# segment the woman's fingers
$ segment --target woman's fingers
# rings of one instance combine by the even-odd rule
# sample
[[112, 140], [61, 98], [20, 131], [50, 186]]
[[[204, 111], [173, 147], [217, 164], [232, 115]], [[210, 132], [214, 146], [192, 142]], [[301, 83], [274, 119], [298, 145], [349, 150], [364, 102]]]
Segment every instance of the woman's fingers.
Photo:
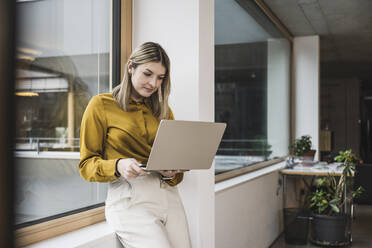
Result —
[[161, 171], [164, 173], [161, 173], [165, 176], [169, 177], [173, 177], [178, 173], [183, 173], [188, 171], [190, 170], [167, 170], [165, 171]]
[[119, 160], [117, 168], [119, 172], [124, 178], [128, 179], [132, 179], [142, 174], [146, 174], [146, 171], [145, 171], [139, 167], [139, 163], [134, 159], [123, 159]]
[[142, 174], [146, 174], [147, 172], [140, 167], [140, 163], [137, 163], [139, 162], [135, 159], [132, 159], [133, 162], [131, 167], [138, 175]]
[[[148, 172], [144, 170], [140, 167], [140, 165], [137, 160], [133, 158], [128, 158], [130, 159], [123, 159], [119, 160], [117, 169], [121, 175], [127, 179], [133, 179], [141, 175], [147, 174]], [[163, 170], [159, 172], [165, 177], [173, 178], [177, 173], [179, 173], [188, 171], [190, 170]]]
[[127, 171], [129, 178], [135, 178], [139, 176], [140, 175], [145, 174], [147, 173], [135, 164], [131, 164], [130, 167], [129, 165]]
[[137, 175], [144, 174], [146, 174], [146, 171], [141, 168], [138, 163], [133, 163], [131, 166], [132, 171], [135, 173], [137, 173]]
[[161, 173], [161, 174], [166, 177], [174, 177], [177, 173], [177, 171], [175, 170], [164, 170], [159, 172]]
[[137, 177], [138, 175], [135, 174], [129, 171], [125, 171], [124, 176], [126, 179], [133, 179]]

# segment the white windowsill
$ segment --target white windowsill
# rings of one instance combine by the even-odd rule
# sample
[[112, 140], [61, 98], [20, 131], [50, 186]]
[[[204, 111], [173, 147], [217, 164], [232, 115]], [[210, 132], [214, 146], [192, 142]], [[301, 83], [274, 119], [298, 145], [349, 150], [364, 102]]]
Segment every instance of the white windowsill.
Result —
[[88, 226], [53, 238], [49, 239], [27, 246], [27, 248], [67, 248], [65, 247], [74, 248], [105, 248], [109, 247], [116, 248], [123, 248], [118, 240], [114, 231], [105, 221], [99, 223]]
[[80, 153], [78, 152], [41, 152], [37, 153], [36, 151], [18, 151], [13, 153], [16, 158], [35, 158], [54, 159], [80, 159]]
[[241, 175], [215, 184], [215, 193], [222, 191], [240, 184], [257, 178], [285, 168], [286, 163], [287, 162], [283, 161], [282, 162], [263, 168], [258, 170]]

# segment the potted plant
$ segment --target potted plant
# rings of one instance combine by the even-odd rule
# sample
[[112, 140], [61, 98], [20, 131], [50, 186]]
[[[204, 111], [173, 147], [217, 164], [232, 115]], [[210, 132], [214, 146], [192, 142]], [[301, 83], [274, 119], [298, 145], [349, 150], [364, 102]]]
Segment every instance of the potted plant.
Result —
[[326, 177], [321, 178], [316, 181], [317, 187], [311, 197], [311, 203], [310, 207], [313, 213], [313, 218], [311, 230], [311, 241], [319, 245], [334, 246], [341, 246], [349, 243], [347, 224], [350, 219], [350, 210], [352, 199], [358, 196], [363, 192], [361, 187], [355, 190], [352, 188], [352, 178], [354, 174], [357, 157], [350, 149], [345, 151], [340, 151], [338, 156], [335, 157], [335, 161], [343, 163], [339, 167], [343, 168], [342, 175], [338, 177], [334, 175], [329, 175]]
[[302, 165], [313, 165], [312, 161], [314, 160], [314, 156], [316, 152], [316, 150], [311, 149], [312, 147], [311, 136], [307, 135], [304, 135], [299, 138], [297, 138], [290, 148], [292, 149], [292, 154], [298, 157], [302, 160]]

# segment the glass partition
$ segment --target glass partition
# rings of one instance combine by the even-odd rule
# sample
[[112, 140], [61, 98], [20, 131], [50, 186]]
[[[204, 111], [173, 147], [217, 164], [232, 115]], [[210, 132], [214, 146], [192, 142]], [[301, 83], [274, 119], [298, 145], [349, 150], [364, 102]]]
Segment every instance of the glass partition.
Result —
[[16, 97], [16, 133], [15, 160], [17, 168], [17, 180], [16, 223], [20, 226], [40, 220], [44, 220], [68, 212], [98, 204], [102, 204], [105, 199], [106, 185], [102, 184], [85, 182], [78, 174], [80, 124], [83, 113], [91, 97], [102, 92], [108, 92], [110, 88], [109, 78], [110, 36], [110, 1], [84, 0], [44, 0], [42, 1], [17, 1], [17, 70], [15, 91]]
[[260, 162], [287, 155], [289, 142], [289, 109], [290, 61], [290, 43], [260, 10], [253, 1], [245, 0], [215, 0], [215, 122], [227, 122], [227, 127], [215, 160], [216, 174], [244, 167]]

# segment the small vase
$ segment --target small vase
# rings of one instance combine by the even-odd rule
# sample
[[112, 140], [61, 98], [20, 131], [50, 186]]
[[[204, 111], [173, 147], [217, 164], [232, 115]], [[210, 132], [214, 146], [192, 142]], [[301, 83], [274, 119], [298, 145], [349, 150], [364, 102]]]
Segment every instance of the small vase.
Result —
[[313, 166], [314, 164], [314, 158], [316, 151], [317, 150], [309, 150], [311, 151], [304, 152], [302, 158], [302, 162], [300, 163], [304, 166]]

